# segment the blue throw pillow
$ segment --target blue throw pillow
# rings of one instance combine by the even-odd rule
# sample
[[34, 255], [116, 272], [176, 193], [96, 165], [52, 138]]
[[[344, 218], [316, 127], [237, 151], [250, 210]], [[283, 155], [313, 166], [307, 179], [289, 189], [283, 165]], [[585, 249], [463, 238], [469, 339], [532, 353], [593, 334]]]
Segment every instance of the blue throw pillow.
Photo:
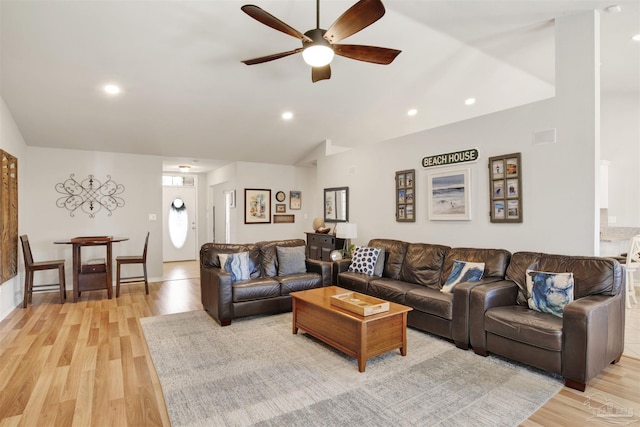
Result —
[[551, 314], [559, 317], [563, 317], [563, 308], [573, 300], [574, 286], [574, 280], [573, 273], [554, 273], [531, 270], [526, 270], [526, 277], [529, 308], [537, 311]]
[[457, 285], [462, 282], [470, 282], [479, 281], [483, 276], [485, 265], [484, 263], [477, 263], [454, 260], [452, 270], [447, 280], [441, 289], [441, 292], [446, 293], [452, 293]]
[[248, 280], [252, 269], [250, 264], [251, 264], [250, 258], [248, 252], [241, 252], [239, 253], [233, 253], [228, 256], [224, 266], [224, 269], [230, 273], [231, 275], [232, 282], [243, 281]]
[[376, 263], [381, 251], [380, 248], [364, 247], [357, 246], [355, 249], [351, 264], [348, 269], [349, 272], [363, 273], [369, 275], [374, 275]]

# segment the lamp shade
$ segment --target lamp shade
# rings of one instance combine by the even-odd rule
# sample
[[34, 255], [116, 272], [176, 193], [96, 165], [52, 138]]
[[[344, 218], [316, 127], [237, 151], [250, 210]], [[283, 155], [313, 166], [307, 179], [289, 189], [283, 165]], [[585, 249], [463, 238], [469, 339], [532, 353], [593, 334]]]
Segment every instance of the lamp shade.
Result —
[[357, 224], [351, 223], [338, 223], [336, 226], [336, 237], [340, 238], [349, 239], [357, 238]]

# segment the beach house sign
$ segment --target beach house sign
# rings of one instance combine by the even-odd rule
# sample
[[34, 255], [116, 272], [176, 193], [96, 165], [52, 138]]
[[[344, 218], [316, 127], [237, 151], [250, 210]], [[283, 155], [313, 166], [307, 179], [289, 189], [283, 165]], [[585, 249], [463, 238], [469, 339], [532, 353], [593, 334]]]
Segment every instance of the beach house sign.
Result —
[[427, 156], [422, 159], [422, 167], [426, 168], [439, 166], [443, 166], [461, 163], [474, 162], [478, 160], [479, 154], [477, 149], [473, 148], [450, 153]]

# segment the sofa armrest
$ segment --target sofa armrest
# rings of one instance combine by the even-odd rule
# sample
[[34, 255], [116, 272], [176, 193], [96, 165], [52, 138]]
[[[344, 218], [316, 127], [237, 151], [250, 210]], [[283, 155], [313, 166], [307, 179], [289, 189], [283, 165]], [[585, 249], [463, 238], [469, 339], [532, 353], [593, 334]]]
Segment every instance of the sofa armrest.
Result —
[[517, 291], [517, 286], [512, 280], [502, 280], [482, 285], [473, 288], [470, 295], [469, 302], [469, 334], [470, 344], [476, 353], [486, 355], [486, 336], [484, 326], [484, 317], [487, 310], [494, 307], [516, 305]]
[[339, 273], [348, 271], [348, 269], [351, 264], [352, 259], [343, 259], [338, 261], [334, 261], [334, 263], [335, 275], [340, 274]]
[[224, 326], [230, 324], [233, 317], [233, 296], [231, 274], [219, 268], [211, 267], [205, 267], [201, 265], [200, 271], [201, 293], [201, 298], [204, 309], [220, 324]]
[[570, 303], [564, 308], [563, 323], [562, 375], [566, 380], [578, 384], [584, 390], [585, 385], [608, 365], [617, 361], [621, 357], [624, 347], [625, 311], [624, 289], [614, 296], [602, 295], [595, 295], [581, 298]]
[[322, 278], [322, 287], [332, 286], [332, 273], [333, 263], [331, 262], [310, 259], [306, 259], [306, 266], [307, 272], [315, 273], [319, 274]]
[[452, 338], [457, 347], [464, 349], [468, 349], [469, 345], [469, 319], [470, 299], [471, 291], [476, 287], [499, 281], [499, 278], [488, 278], [472, 282], [462, 282], [456, 285], [454, 289], [452, 313]]

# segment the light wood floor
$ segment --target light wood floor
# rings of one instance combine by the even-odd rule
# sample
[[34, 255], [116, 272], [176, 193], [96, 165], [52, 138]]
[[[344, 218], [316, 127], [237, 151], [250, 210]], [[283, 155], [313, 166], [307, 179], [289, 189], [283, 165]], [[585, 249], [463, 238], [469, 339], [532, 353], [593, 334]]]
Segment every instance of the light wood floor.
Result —
[[[150, 295], [145, 296], [143, 284], [124, 285], [119, 298], [107, 299], [105, 291], [84, 292], [78, 303], [59, 304], [56, 293], [35, 294], [33, 304], [26, 309], [18, 308], [0, 323], [0, 426], [170, 426], [160, 386], [138, 320], [143, 317], [201, 309], [197, 263], [167, 263], [163, 282], [150, 284]], [[618, 365], [612, 365], [591, 382], [584, 393], [565, 388], [522, 425], [527, 426], [558, 426], [607, 425], [591, 421], [595, 408], [605, 405], [632, 412], [640, 419], [640, 360], [624, 356]]]

